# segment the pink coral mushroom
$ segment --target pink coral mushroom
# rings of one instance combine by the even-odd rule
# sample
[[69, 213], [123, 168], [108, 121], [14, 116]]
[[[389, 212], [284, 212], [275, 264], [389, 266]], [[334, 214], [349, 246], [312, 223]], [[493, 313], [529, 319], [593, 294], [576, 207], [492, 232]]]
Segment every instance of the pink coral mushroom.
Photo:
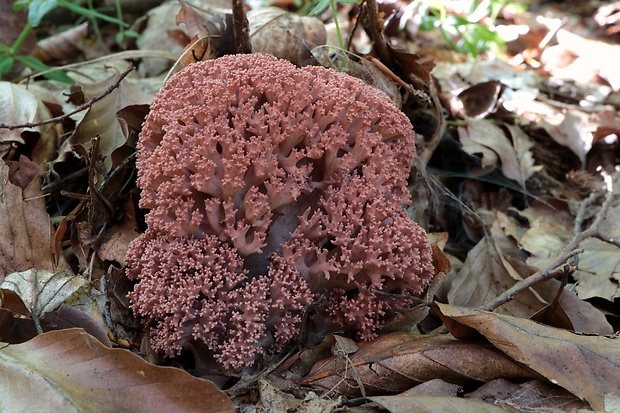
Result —
[[335, 328], [370, 340], [393, 308], [410, 306], [410, 301], [392, 297], [422, 293], [434, 274], [426, 232], [409, 219], [401, 206], [411, 203], [406, 184], [415, 151], [413, 130], [406, 116], [381, 92], [348, 75], [320, 67], [298, 67], [269, 55], [234, 55], [192, 65], [172, 77], [156, 96], [140, 136], [138, 163], [141, 207], [148, 209], [148, 231], [133, 242], [128, 253], [129, 276], [139, 281], [130, 295], [133, 310], [150, 325], [153, 348], [172, 356], [192, 340], [203, 342], [219, 362], [230, 369], [250, 366], [265, 349], [279, 350], [298, 334], [304, 313], [313, 308], [312, 322], [320, 332]]

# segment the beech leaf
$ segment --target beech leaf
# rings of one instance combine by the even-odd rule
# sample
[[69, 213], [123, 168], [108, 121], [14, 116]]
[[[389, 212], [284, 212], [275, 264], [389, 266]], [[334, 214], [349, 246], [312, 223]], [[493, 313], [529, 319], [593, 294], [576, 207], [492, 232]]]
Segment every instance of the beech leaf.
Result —
[[127, 350], [107, 348], [96, 339], [80, 329], [70, 329], [44, 333], [25, 343], [14, 345], [0, 344], [0, 397], [3, 411], [110, 412], [153, 412], [157, 411], [176, 412], [236, 412], [232, 402], [212, 382], [193, 377], [180, 369], [154, 366]]
[[408, 333], [397, 332], [381, 336], [374, 341], [358, 343], [359, 351], [344, 357], [339, 355], [317, 362], [307, 377], [302, 380], [302, 384], [339, 392], [345, 395], [360, 397], [362, 385], [367, 395], [379, 395], [392, 392], [402, 392], [418, 384], [437, 378], [453, 383], [461, 384], [492, 380], [499, 377], [523, 380], [540, 376], [520, 366], [496, 351], [491, 347], [446, 336], [419, 337]]
[[620, 337], [593, 336], [579, 335], [566, 330], [546, 326], [529, 320], [472, 309], [447, 305], [438, 303], [439, 308], [443, 315], [478, 331], [496, 347], [515, 360], [531, 368], [545, 377], [553, 383], [561, 386], [575, 395], [589, 402], [595, 411], [608, 411], [614, 405], [617, 410], [620, 400], [620, 387], [617, 382], [620, 375]]

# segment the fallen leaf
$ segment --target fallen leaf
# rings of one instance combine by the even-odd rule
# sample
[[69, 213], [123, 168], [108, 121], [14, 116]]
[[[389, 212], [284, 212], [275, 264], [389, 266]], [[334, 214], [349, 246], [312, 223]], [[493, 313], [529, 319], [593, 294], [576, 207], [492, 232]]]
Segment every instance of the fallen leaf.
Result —
[[258, 405], [258, 411], [273, 413], [287, 413], [291, 412], [302, 413], [329, 413], [335, 411], [340, 411], [337, 406], [341, 403], [339, 399], [332, 400], [328, 398], [322, 398], [310, 391], [303, 400], [297, 398], [292, 395], [284, 392], [264, 379], [259, 382], [260, 397]]
[[[501, 241], [499, 231], [496, 229], [494, 236], [486, 236], [472, 249], [468, 253], [464, 264], [456, 276], [452, 279], [447, 296], [449, 304], [471, 307], [479, 307], [489, 302], [501, 294], [520, 280], [529, 274], [521, 275], [504, 255], [503, 251], [498, 247], [497, 242]], [[543, 301], [530, 290], [526, 290], [512, 301], [501, 307], [498, 311], [517, 316], [530, 316], [544, 305]], [[497, 226], [497, 221], [493, 223], [493, 227]], [[517, 249], [513, 244], [512, 248]]]
[[[4, 81], [0, 81], [0, 120], [0, 124], [11, 125], [18, 125], [30, 123], [34, 123], [48, 119], [52, 117], [50, 112], [41, 100], [32, 92], [24, 86]], [[46, 125], [14, 129], [0, 128], [0, 157], [4, 158], [7, 153], [11, 150], [13, 146], [20, 146], [37, 142], [37, 146], [41, 145], [46, 146], [50, 143], [52, 147], [56, 145], [56, 130], [53, 125]], [[42, 162], [49, 159], [36, 159]], [[36, 135], [37, 140], [33, 139]]]
[[265, 7], [247, 12], [252, 48], [253, 52], [272, 54], [276, 56], [290, 61], [294, 63], [298, 63], [298, 51], [303, 41], [310, 49], [325, 44], [327, 37], [325, 26], [318, 18], [288, 12], [278, 7]]
[[472, 399], [481, 399], [493, 404], [506, 410], [515, 412], [534, 411], [547, 412], [551, 413], [558, 412], [575, 412], [584, 413], [592, 411], [587, 404], [564, 389], [558, 387], [548, 383], [537, 380], [529, 381], [525, 383], [512, 383], [503, 379], [498, 379], [484, 384], [479, 388], [465, 396]]
[[[76, 128], [74, 133], [68, 141], [71, 145], [84, 145], [88, 150], [92, 138], [98, 135], [100, 136], [99, 150], [105, 157], [104, 162], [105, 172], [109, 172], [113, 167], [118, 165], [113, 164], [112, 152], [126, 144], [127, 138], [123, 133], [117, 114], [122, 109], [131, 105], [149, 104], [152, 98], [150, 94], [143, 91], [139, 84], [131, 82], [125, 79], [105, 97], [93, 104]], [[81, 83], [82, 90], [87, 99], [100, 95], [115, 84], [121, 76], [117, 73], [100, 82], [92, 84]]]
[[576, 396], [589, 402], [595, 411], [609, 411], [608, 407], [620, 401], [620, 388], [618, 380], [620, 376], [620, 337], [608, 338], [609, 337], [579, 335], [568, 331], [542, 325], [530, 320], [438, 303], [439, 308], [443, 315], [478, 331], [497, 348], [516, 361], [525, 365], [539, 373], [553, 383], [561, 386]]
[[516, 153], [516, 156], [519, 168], [518, 173], [519, 178], [517, 181], [525, 188], [525, 182], [535, 174], [543, 169], [543, 165], [535, 165], [535, 161], [531, 150], [534, 146], [533, 140], [517, 125], [504, 124], [505, 126], [511, 134], [513, 146]]
[[588, 115], [576, 110], [569, 109], [567, 110], [556, 110], [554, 114], [549, 114], [539, 123], [539, 127], [543, 128], [557, 143], [570, 149], [573, 153], [577, 155], [583, 164], [585, 164], [586, 156], [592, 146], [593, 139], [593, 135], [595, 128], [591, 123]]
[[66, 270], [68, 266], [62, 257], [59, 261], [58, 268], [54, 268], [52, 260], [52, 251], [53, 229], [50, 219], [45, 207], [45, 199], [40, 191], [40, 179], [33, 179], [24, 190], [9, 181], [9, 168], [4, 162], [0, 160], [0, 282], [7, 275], [15, 272], [26, 271], [33, 268], [54, 272]]
[[463, 127], [459, 127], [459, 135], [465, 151], [471, 154], [478, 152], [483, 152], [483, 165], [494, 165], [499, 158], [499, 165], [504, 176], [515, 181], [523, 188], [525, 188], [525, 181], [531, 176], [533, 165], [530, 152], [530, 159], [521, 159], [522, 163], [519, 160], [519, 155], [523, 156], [531, 147], [527, 147], [527, 139], [520, 135], [517, 139], [521, 139], [516, 144], [518, 148], [508, 138], [502, 128], [484, 119], [471, 119], [470, 117], [467, 121], [466, 133]]
[[461, 384], [492, 380], [499, 377], [521, 380], [532, 378], [537, 375], [513, 362], [488, 346], [443, 336], [422, 337], [407, 333], [392, 333], [384, 335], [373, 341], [358, 343], [359, 350], [345, 358], [337, 356], [317, 362], [309, 374], [300, 383], [327, 390], [332, 390], [346, 395], [358, 397], [361, 393], [360, 383], [368, 395], [376, 395], [405, 391], [413, 386], [436, 378], [440, 378], [450, 383]]
[[485, 402], [480, 400], [454, 397], [420, 396], [409, 396], [404, 393], [402, 395], [394, 396], [381, 396], [371, 397], [369, 398], [382, 406], [392, 413], [408, 413], [412, 412], [421, 413], [434, 413], [438, 412], [447, 413], [506, 413], [504, 409]]
[[[593, 238], [587, 238], [578, 245], [584, 251], [579, 254], [579, 265], [573, 276], [577, 280], [576, 291], [581, 299], [597, 297], [612, 301], [620, 296], [620, 250], [616, 245]], [[523, 235], [519, 241], [523, 248], [532, 255], [526, 262], [543, 271], [552, 262], [568, 242], [572, 234], [572, 218], [567, 212], [549, 208], [540, 204], [534, 204], [529, 208], [519, 213], [530, 219], [530, 227]], [[600, 225], [602, 233], [612, 239], [619, 234], [614, 220], [620, 215], [620, 204], [610, 207], [607, 219]]]
[[37, 44], [35, 49], [33, 55], [45, 63], [55, 61], [64, 61], [77, 58], [84, 53], [85, 44], [88, 34], [88, 21], [81, 24], [63, 31], [41, 40]]
[[0, 382], [0, 398], [3, 410], [12, 411], [110, 412], [152, 412], [156, 411], [183, 412], [235, 412], [235, 407], [225, 394], [209, 381], [193, 377], [184, 371], [175, 368], [154, 366], [127, 350], [106, 348], [98, 340], [79, 329], [71, 329], [44, 333], [23, 344], [11, 345], [3, 344], [0, 348], [0, 376], [6, 378]]
[[13, 273], [7, 276], [0, 285], [0, 289], [13, 291], [20, 297], [34, 318], [40, 319], [44, 313], [49, 312], [54, 310], [81, 287], [86, 284], [86, 280], [80, 276], [75, 276], [68, 272], [60, 272], [54, 273], [44, 270], [31, 269], [26, 271]]

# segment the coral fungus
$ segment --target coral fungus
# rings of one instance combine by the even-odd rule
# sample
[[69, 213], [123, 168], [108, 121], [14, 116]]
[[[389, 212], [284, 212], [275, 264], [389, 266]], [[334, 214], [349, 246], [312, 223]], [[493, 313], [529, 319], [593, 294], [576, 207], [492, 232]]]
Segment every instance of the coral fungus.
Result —
[[279, 349], [297, 335], [304, 313], [313, 302], [311, 321], [319, 331], [337, 329], [371, 339], [392, 308], [410, 306], [410, 302], [396, 296], [422, 293], [432, 277], [431, 252], [425, 231], [408, 219], [402, 207], [411, 201], [406, 187], [415, 150], [413, 128], [404, 114], [381, 92], [348, 75], [320, 67], [298, 67], [270, 56], [254, 54], [229, 56], [192, 65], [172, 77], [155, 98], [140, 136], [138, 162], [141, 206], [150, 210], [147, 216], [148, 231], [133, 242], [128, 253], [129, 276], [139, 281], [130, 296], [132, 307], [151, 327], [153, 348], [173, 356], [191, 340], [203, 341], [220, 363], [229, 368], [249, 367], [265, 349]]

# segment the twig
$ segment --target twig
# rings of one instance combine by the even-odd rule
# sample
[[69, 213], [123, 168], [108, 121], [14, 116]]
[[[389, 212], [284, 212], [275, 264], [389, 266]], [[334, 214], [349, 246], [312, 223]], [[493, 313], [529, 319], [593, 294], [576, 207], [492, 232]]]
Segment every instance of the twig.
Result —
[[364, 26], [369, 36], [374, 43], [380, 59], [387, 67], [393, 67], [393, 59], [385, 39], [382, 32], [382, 28], [379, 19], [378, 5], [376, 0], [366, 0], [367, 18]]
[[25, 128], [29, 128], [63, 121], [73, 115], [91, 107], [94, 103], [102, 99], [114, 91], [114, 89], [118, 88], [121, 82], [134, 68], [133, 64], [120, 74], [118, 79], [100, 95], [95, 96], [72, 111], [56, 117], [41, 121], [15, 125], [0, 124], [0, 129], [7, 129], [11, 130]]
[[606, 216], [613, 202], [614, 197], [613, 186], [610, 176], [609, 178], [604, 201], [592, 224], [586, 229], [582, 231], [582, 227], [587, 207], [591, 205], [601, 196], [600, 192], [593, 193], [585, 200], [581, 203], [579, 211], [575, 219], [574, 229], [571, 240], [560, 252], [554, 261], [543, 271], [539, 271], [513, 285], [513, 286], [497, 297], [488, 303], [479, 308], [482, 310], [491, 311], [512, 300], [518, 294], [536, 284], [551, 278], [555, 278], [565, 273], [563, 266], [569, 259], [584, 251], [578, 248], [579, 244], [585, 239], [589, 237], [601, 237], [599, 227], [601, 223]]
[[249, 25], [245, 9], [245, 0], [232, 0], [233, 20], [233, 26], [235, 39], [236, 53], [251, 53], [252, 49], [249, 36]]

